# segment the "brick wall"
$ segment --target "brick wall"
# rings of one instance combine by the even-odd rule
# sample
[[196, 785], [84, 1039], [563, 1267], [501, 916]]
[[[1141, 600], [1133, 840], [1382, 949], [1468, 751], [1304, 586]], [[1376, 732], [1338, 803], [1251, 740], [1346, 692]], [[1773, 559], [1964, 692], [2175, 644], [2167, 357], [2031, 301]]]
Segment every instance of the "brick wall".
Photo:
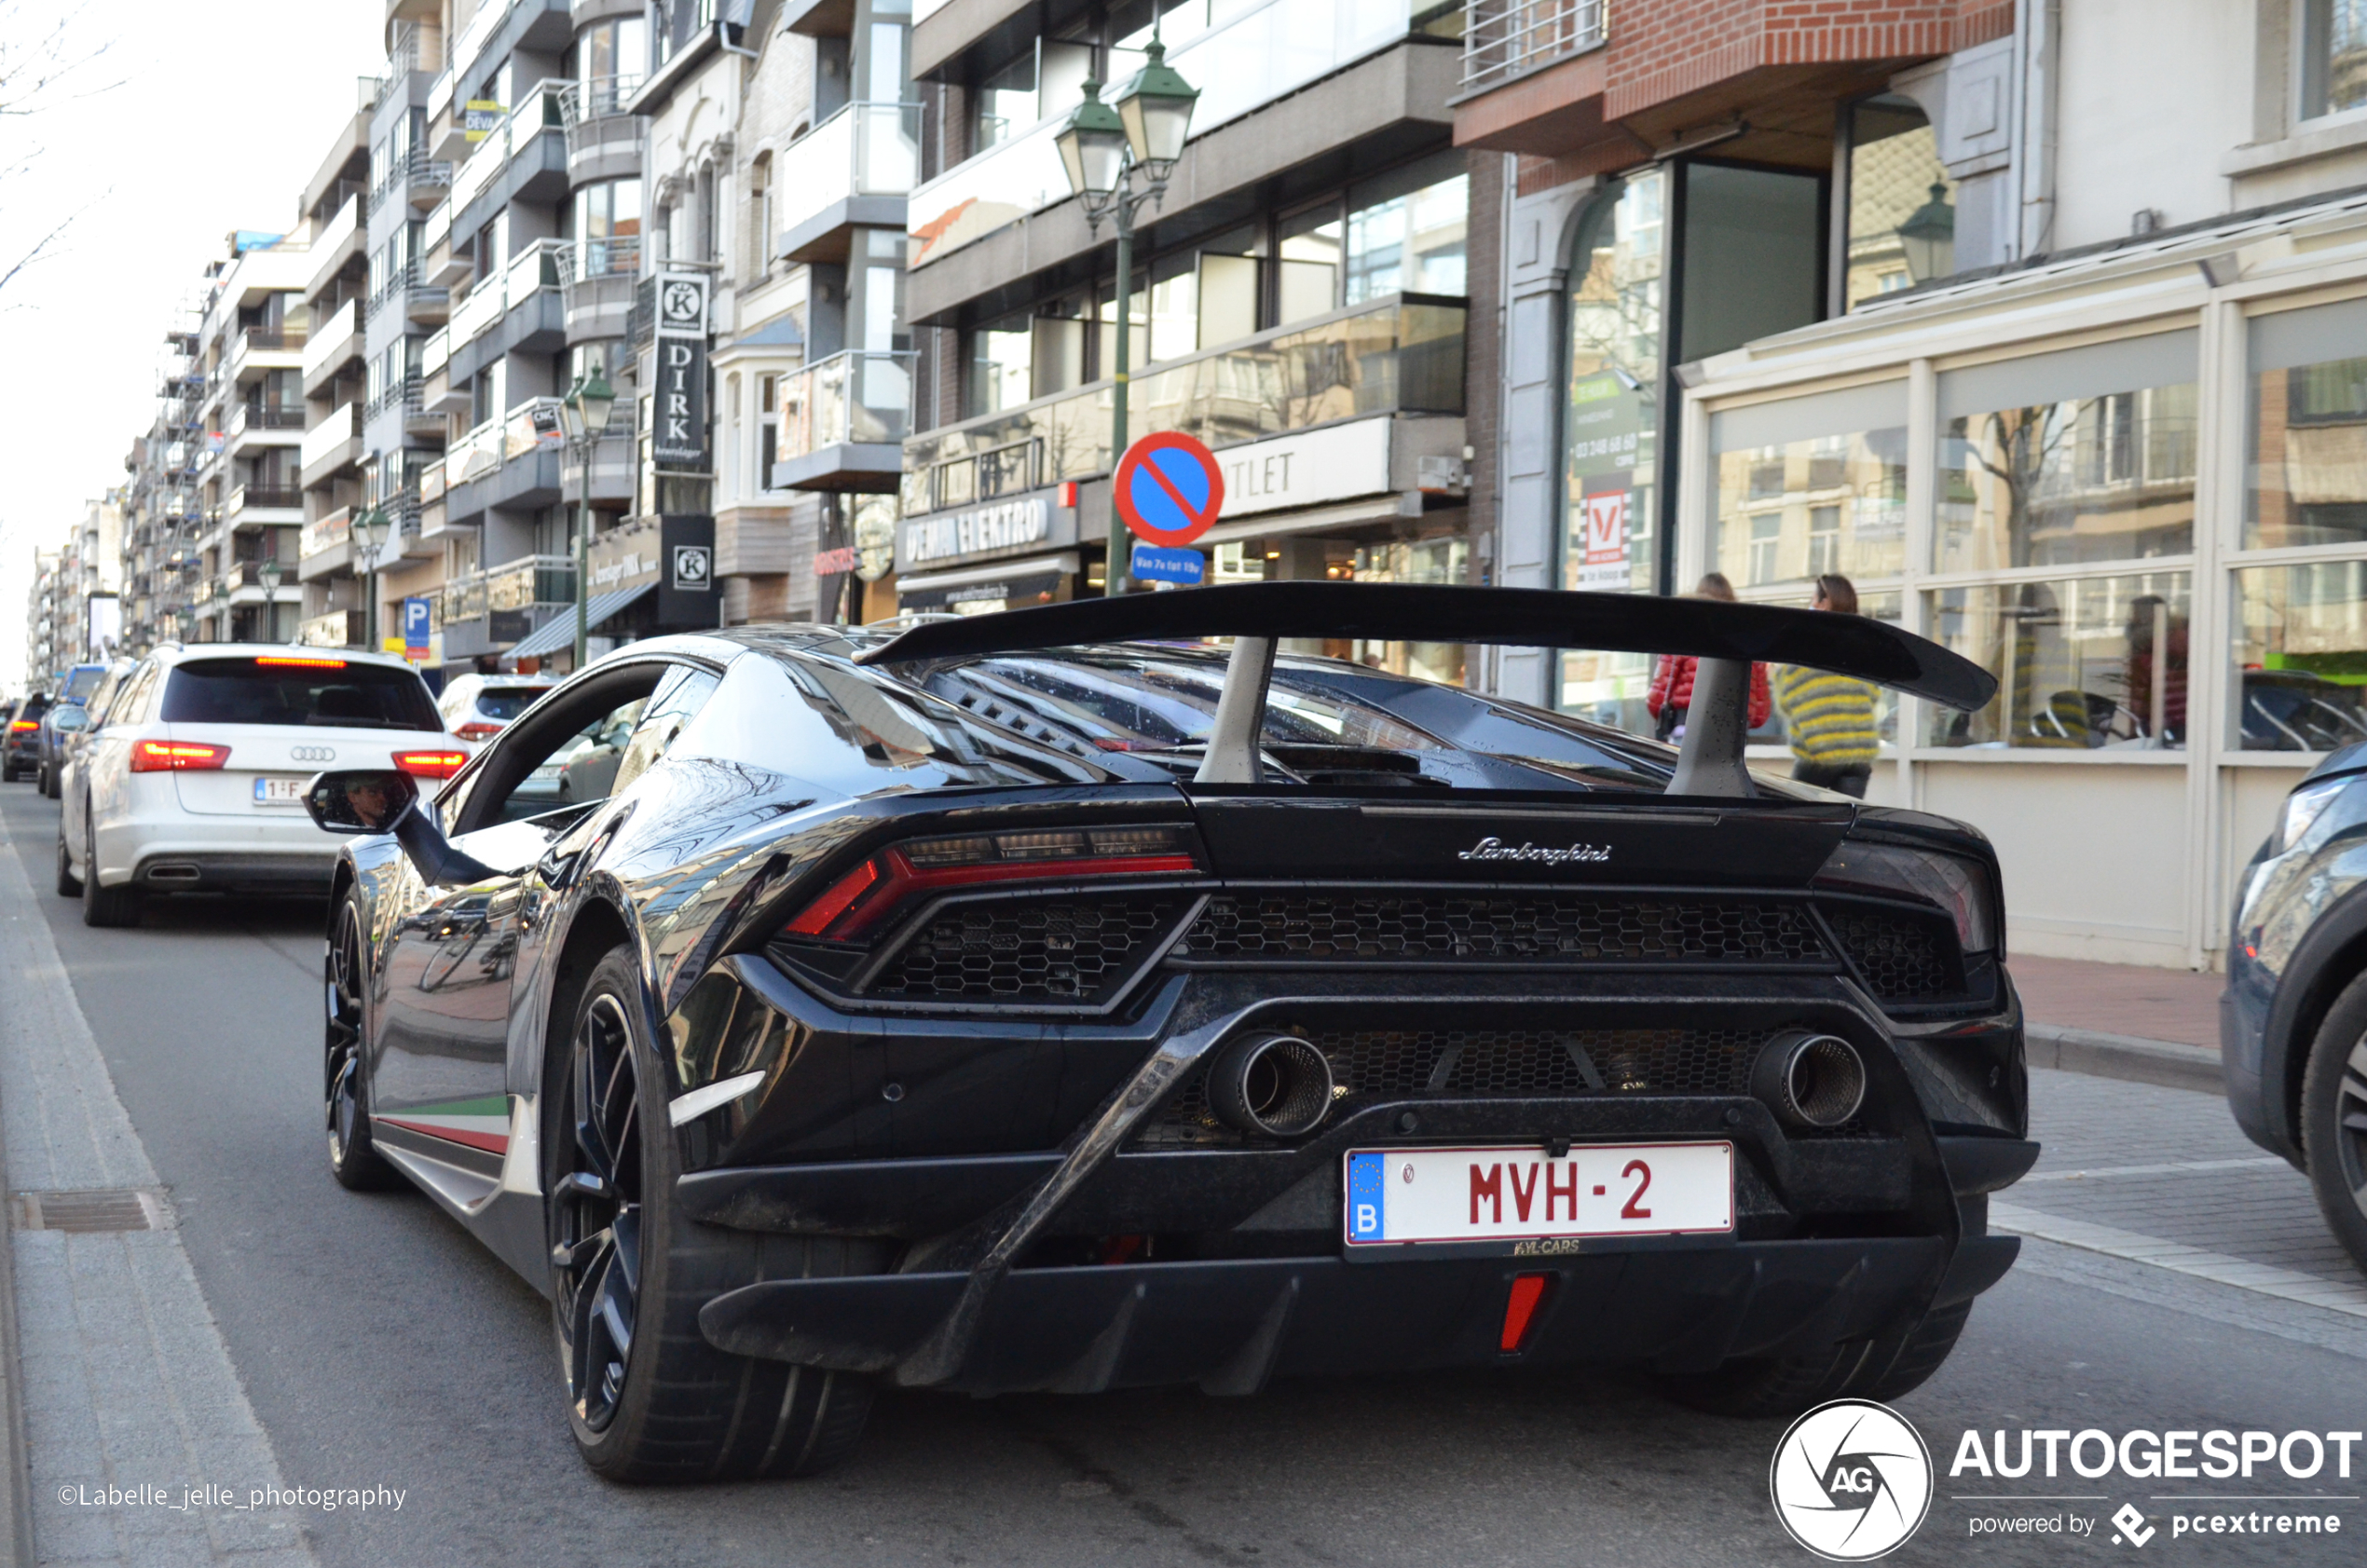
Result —
[[1935, 56], [1987, 41], [2011, 32], [2013, 0], [1611, 0], [1604, 110], [1606, 118], [1621, 118], [1763, 67]]

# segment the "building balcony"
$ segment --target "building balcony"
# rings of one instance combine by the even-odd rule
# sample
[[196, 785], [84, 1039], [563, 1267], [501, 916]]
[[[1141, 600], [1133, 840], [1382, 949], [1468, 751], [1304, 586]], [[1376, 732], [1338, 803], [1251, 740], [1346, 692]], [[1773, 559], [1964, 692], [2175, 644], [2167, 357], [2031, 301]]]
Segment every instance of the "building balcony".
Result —
[[640, 266], [640, 237], [636, 235], [586, 239], [569, 243], [559, 255], [564, 328], [568, 342], [597, 341], [623, 336], [627, 333]]
[[446, 658], [463, 658], [503, 649], [523, 639], [538, 625], [572, 606], [575, 590], [575, 567], [570, 556], [528, 556], [447, 581], [440, 596], [441, 623]]
[[588, 469], [591, 501], [631, 501], [635, 494], [637, 472], [637, 435], [624, 416], [625, 408], [621, 402], [609, 431], [590, 446], [588, 458], [572, 454], [562, 454], [561, 503], [571, 506], [585, 500], [583, 479]]
[[774, 254], [793, 262], [841, 262], [847, 257], [850, 231], [856, 226], [903, 228], [907, 220], [906, 198], [916, 182], [919, 169], [920, 106], [915, 103], [850, 102], [777, 154], [773, 185], [781, 232], [772, 238]]
[[[1466, 303], [1457, 298], [1390, 295], [1222, 348], [1147, 366], [1133, 375], [1129, 397], [1131, 431], [1180, 430], [1220, 448], [1361, 416], [1383, 414], [1461, 415], [1465, 410]], [[1111, 466], [1112, 382], [1102, 381], [915, 436], [905, 442], [901, 511], [910, 516], [1109, 472]], [[782, 440], [790, 439], [785, 409]]]
[[360, 364], [364, 351], [360, 299], [349, 299], [323, 317], [309, 334], [302, 355], [302, 385], [307, 397], [315, 394], [339, 375]]
[[450, 314], [449, 290], [422, 283], [413, 283], [404, 293], [404, 316], [410, 323], [419, 326], [441, 326], [448, 320]]
[[223, 432], [223, 457], [228, 458], [248, 455], [265, 447], [295, 445], [302, 441], [307, 415], [302, 407], [287, 408], [239, 402], [230, 410]]
[[902, 443], [910, 430], [913, 353], [849, 351], [827, 358], [782, 378], [779, 456], [770, 478], [773, 486], [805, 490], [884, 493], [897, 488], [903, 461]]
[[519, 404], [499, 418], [484, 421], [448, 446], [441, 469], [447, 527], [474, 526], [489, 507], [519, 508], [555, 504], [561, 498], [561, 450], [565, 444], [558, 399], [540, 397]]
[[519, 250], [499, 276], [481, 280], [453, 313], [448, 339], [451, 381], [464, 385], [494, 358], [516, 351], [556, 352], [567, 341], [561, 295], [562, 264], [568, 248], [566, 242], [544, 239]]
[[1473, 0], [1467, 12], [1462, 65], [1454, 110], [1457, 144], [1552, 157], [1605, 135], [1604, 96], [1608, 67], [1606, 0]]
[[358, 648], [367, 646], [367, 612], [362, 608], [334, 610], [299, 621], [296, 641], [303, 646], [333, 648]]
[[560, 89], [559, 101], [570, 183], [580, 184], [640, 172], [645, 125], [626, 108], [643, 82], [638, 74], [611, 75], [568, 84]]
[[[1409, 36], [1411, 9], [1407, 5], [1375, 6], [1367, 0], [1252, 0], [1211, 27], [1187, 32], [1178, 17], [1165, 21], [1169, 63], [1200, 89], [1192, 120], [1193, 143]], [[1071, 105], [1062, 102], [1055, 114], [940, 173], [910, 193], [909, 228], [918, 246], [913, 264], [923, 266], [1021, 218], [1074, 198], [1053, 139]], [[1178, 183], [1169, 193], [1163, 212], [1174, 212], [1219, 192], [1197, 190], [1190, 171], [1179, 166]], [[1317, 147], [1339, 145], [1335, 137], [1273, 148], [1284, 163], [1301, 161]], [[935, 69], [919, 62], [917, 23], [915, 70]], [[1361, 128], [1342, 123], [1344, 135]]]
[[527, 92], [498, 126], [489, 131], [455, 173], [449, 195], [453, 233], [474, 235], [502, 208], [521, 200], [554, 201], [563, 198], [568, 189], [568, 158], [561, 119], [561, 92], [569, 83], [547, 78]]
[[296, 577], [299, 581], [310, 581], [349, 572], [351, 563], [350, 525], [352, 509], [345, 506], [305, 525], [299, 535]]
[[313, 240], [308, 251], [316, 267], [306, 290], [308, 299], [319, 295], [349, 263], [363, 254], [365, 250], [367, 204], [363, 194], [357, 192], [349, 198]]
[[216, 386], [235, 385], [252, 374], [275, 369], [300, 369], [308, 334], [305, 328], [273, 328], [254, 327], [239, 331], [225, 356], [214, 382]]
[[301, 522], [302, 490], [294, 485], [245, 484], [233, 487], [222, 509], [221, 523], [230, 528]]
[[211, 598], [215, 607], [234, 607], [268, 603], [301, 602], [301, 590], [284, 580], [278, 589], [268, 589], [264, 586], [260, 561], [249, 560], [236, 563], [212, 581]]
[[299, 453], [299, 484], [308, 490], [326, 482], [342, 470], [360, 462], [363, 429], [363, 408], [358, 401], [343, 404], [305, 432]]
[[423, 213], [444, 201], [451, 189], [454, 179], [453, 166], [447, 161], [430, 157], [424, 150], [415, 150], [409, 157], [405, 172], [405, 197], [412, 209]]

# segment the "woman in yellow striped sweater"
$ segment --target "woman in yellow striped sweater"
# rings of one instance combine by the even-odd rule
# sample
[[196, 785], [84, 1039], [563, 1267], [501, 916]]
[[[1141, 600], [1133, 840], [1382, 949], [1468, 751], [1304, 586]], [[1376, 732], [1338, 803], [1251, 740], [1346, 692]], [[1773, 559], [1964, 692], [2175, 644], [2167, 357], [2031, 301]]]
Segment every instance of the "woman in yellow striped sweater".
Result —
[[[1795, 759], [1794, 780], [1863, 798], [1878, 752], [1873, 688], [1862, 681], [1798, 666], [1785, 666], [1777, 677], [1775, 694]], [[1859, 612], [1854, 584], [1840, 574], [1827, 574], [1816, 579], [1813, 608], [1846, 615]]]

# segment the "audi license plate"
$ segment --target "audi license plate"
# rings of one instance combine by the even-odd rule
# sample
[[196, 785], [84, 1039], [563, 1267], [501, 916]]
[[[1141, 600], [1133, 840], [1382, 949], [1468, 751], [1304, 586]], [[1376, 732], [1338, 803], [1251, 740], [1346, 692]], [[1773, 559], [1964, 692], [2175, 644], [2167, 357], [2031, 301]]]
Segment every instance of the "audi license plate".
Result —
[[258, 777], [253, 784], [253, 798], [256, 803], [264, 805], [301, 805], [304, 799], [307, 778]]
[[1733, 1151], [1727, 1141], [1572, 1146], [1558, 1159], [1543, 1147], [1476, 1147], [1352, 1151], [1347, 1157], [1346, 1241], [1351, 1248], [1406, 1244], [1515, 1242], [1514, 1254], [1557, 1250], [1551, 1242], [1593, 1237], [1726, 1234], [1733, 1230]]

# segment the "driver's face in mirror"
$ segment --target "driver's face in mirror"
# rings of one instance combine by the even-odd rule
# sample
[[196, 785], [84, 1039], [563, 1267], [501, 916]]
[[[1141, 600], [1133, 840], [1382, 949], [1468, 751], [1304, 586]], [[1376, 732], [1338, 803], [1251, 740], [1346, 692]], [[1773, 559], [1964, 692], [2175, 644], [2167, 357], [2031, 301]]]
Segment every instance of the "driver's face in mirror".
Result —
[[365, 825], [374, 828], [383, 828], [391, 820], [395, 808], [384, 784], [374, 781], [363, 781], [349, 785], [347, 792], [348, 802], [357, 819]]

